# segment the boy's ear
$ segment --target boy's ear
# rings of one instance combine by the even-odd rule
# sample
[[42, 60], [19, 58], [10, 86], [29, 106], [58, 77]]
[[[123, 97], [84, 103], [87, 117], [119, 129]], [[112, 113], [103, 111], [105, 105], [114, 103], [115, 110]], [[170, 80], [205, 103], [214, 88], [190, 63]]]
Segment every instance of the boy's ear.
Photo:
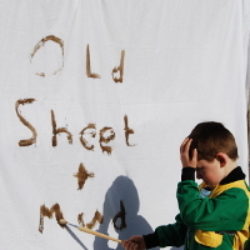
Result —
[[220, 163], [221, 167], [224, 167], [225, 166], [227, 162], [227, 158], [225, 153], [219, 152], [218, 154], [217, 152], [216, 158]]

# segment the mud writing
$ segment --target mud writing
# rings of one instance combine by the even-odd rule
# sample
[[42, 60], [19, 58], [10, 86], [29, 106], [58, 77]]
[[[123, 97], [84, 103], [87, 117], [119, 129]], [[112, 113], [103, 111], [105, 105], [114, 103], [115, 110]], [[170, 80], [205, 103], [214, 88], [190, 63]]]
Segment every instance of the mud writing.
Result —
[[[36, 72], [36, 75], [43, 77], [45, 77], [51, 75], [55, 75], [63, 69], [64, 65], [64, 41], [60, 38], [56, 36], [52, 35], [45, 36], [47, 37], [41, 39], [34, 47], [30, 56], [30, 62], [32, 63], [33, 59], [39, 50], [45, 46], [47, 42], [52, 42], [56, 43], [59, 47], [61, 51], [61, 57], [62, 57], [60, 66], [50, 73], [46, 72]], [[120, 61], [120, 62], [119, 66], [113, 68], [111, 72], [111, 74], [112, 78], [115, 83], [123, 83], [124, 73], [124, 72], [125, 50], [121, 50]], [[96, 79], [101, 78], [101, 74], [93, 73], [92, 71], [91, 58], [90, 47], [88, 43], [86, 46], [86, 70], [85, 70], [87, 78], [92, 78]]]
[[[21, 114], [20, 105], [32, 104], [36, 100], [33, 98], [29, 98], [25, 99], [21, 99], [16, 101], [15, 109], [18, 117], [22, 124], [28, 128], [32, 132], [32, 137], [28, 139], [24, 139], [20, 140], [18, 144], [22, 147], [26, 146], [30, 146], [36, 143], [36, 138], [37, 140], [38, 135], [37, 131], [33, 125], [24, 118]], [[114, 131], [112, 127], [106, 126], [99, 130], [99, 144], [101, 149], [103, 153], [111, 154], [113, 150], [111, 146], [107, 145], [113, 140], [114, 140], [116, 136]], [[55, 111], [51, 110], [52, 141], [51, 143], [54, 148], [58, 145], [57, 139], [58, 135], [62, 134], [66, 134], [68, 143], [71, 144], [73, 143], [73, 136], [71, 132], [67, 128], [63, 127], [58, 127], [57, 125]], [[97, 134], [96, 127], [95, 123], [90, 123], [80, 131], [80, 137], [79, 139], [82, 146], [87, 150], [94, 151], [95, 145], [90, 143], [87, 137], [95, 138]], [[125, 140], [127, 146], [132, 146], [136, 145], [129, 142], [129, 135], [134, 134], [134, 130], [129, 127], [127, 115], [124, 115], [124, 122]]]
[[77, 217], [78, 224], [81, 226], [85, 227], [85, 225], [83, 217], [83, 213], [80, 213]]
[[45, 43], [50, 41], [55, 43], [60, 47], [61, 51], [62, 60], [61, 61], [61, 65], [51, 73], [40, 72], [36, 72], [36, 75], [43, 77], [50, 75], [54, 75], [56, 74], [63, 69], [64, 65], [64, 44], [63, 40], [53, 35], [50, 35], [46, 37], [41, 39], [35, 46], [30, 56], [30, 61], [32, 64], [32, 59], [33, 59], [38, 50], [45, 46]]
[[[104, 144], [102, 143], [106, 143], [106, 144], [110, 142], [111, 140], [115, 139], [115, 133], [111, 127], [105, 127], [101, 129], [99, 135], [100, 135], [99, 138], [100, 138], [99, 140], [100, 146], [102, 150], [102, 152], [108, 152], [106, 153], [111, 154], [112, 150], [113, 149], [109, 146], [102, 145]], [[107, 135], [106, 137], [104, 136]]]
[[50, 209], [43, 205], [40, 208], [40, 217], [39, 230], [42, 234], [44, 230], [44, 217], [52, 218], [52, 217], [54, 213], [58, 224], [61, 226], [63, 226], [60, 222], [61, 219], [64, 219], [63, 214], [61, 211], [60, 206], [58, 203], [55, 203]]
[[84, 135], [88, 134], [87, 133], [93, 138], [95, 138], [96, 134], [96, 125], [92, 123], [91, 123], [86, 126], [86, 127], [81, 130], [80, 135], [80, 141], [83, 146], [84, 147], [88, 150], [94, 150], [94, 145], [89, 143], [85, 138]]
[[87, 77], [92, 78], [100, 78], [102, 77], [98, 74], [94, 73], [92, 73], [91, 66], [91, 61], [90, 52], [89, 45], [87, 45], [86, 50], [86, 73]]
[[92, 229], [96, 224], [98, 221], [101, 225], [103, 223], [103, 219], [104, 219], [100, 212], [98, 211], [96, 211], [94, 216], [92, 220], [90, 221], [92, 222], [87, 223], [86, 226], [87, 228]]
[[87, 171], [84, 166], [83, 163], [80, 163], [80, 167], [79, 165], [78, 172], [73, 176], [77, 178], [78, 182], [78, 190], [81, 190], [83, 187], [85, 183], [88, 178], [92, 178], [94, 177], [94, 173], [91, 173], [87, 172]]
[[19, 108], [20, 105], [30, 104], [34, 102], [36, 100], [33, 98], [27, 98], [29, 99], [18, 100], [16, 103], [15, 107], [16, 113], [21, 122], [25, 126], [31, 131], [32, 135], [33, 136], [29, 139], [20, 140], [19, 142], [19, 146], [29, 146], [35, 143], [36, 143], [37, 133], [34, 127], [22, 116], [20, 111]]
[[[112, 71], [112, 76], [113, 80], [117, 83], [121, 83], [123, 82], [124, 68], [124, 63], [125, 51], [123, 50], [122, 49], [121, 54], [120, 64], [119, 66], [114, 68]], [[118, 77], [117, 78], [117, 73], [120, 76]]]
[[[50, 208], [49, 208], [44, 205], [40, 206], [40, 215], [39, 232], [43, 233], [44, 229], [44, 217], [48, 217], [50, 220], [52, 217], [54, 213], [58, 224], [62, 227], [66, 226], [60, 222], [63, 220], [65, 221], [64, 217], [59, 204], [57, 203]], [[86, 226], [87, 228], [91, 229], [95, 226], [97, 222], [101, 224], [102, 222], [103, 224], [103, 217], [101, 213], [97, 210], [96, 211], [93, 218], [92, 218], [91, 222], [87, 223]], [[78, 223], [85, 226], [85, 224], [83, 220], [83, 213], [82, 213], [78, 215]]]
[[128, 118], [126, 114], [124, 117], [125, 129], [124, 127], [125, 133], [125, 137], [127, 146], [134, 146], [136, 144], [132, 144], [132, 145], [129, 143], [129, 138], [130, 134], [134, 134], [134, 130], [130, 128], [129, 127], [128, 122]]
[[54, 112], [55, 111], [51, 110], [51, 114], [52, 130], [53, 135], [52, 138], [52, 145], [53, 147], [57, 146], [57, 134], [63, 133], [67, 134], [67, 137], [69, 144], [72, 144], [72, 135], [67, 129], [63, 127], [61, 128], [57, 128]]

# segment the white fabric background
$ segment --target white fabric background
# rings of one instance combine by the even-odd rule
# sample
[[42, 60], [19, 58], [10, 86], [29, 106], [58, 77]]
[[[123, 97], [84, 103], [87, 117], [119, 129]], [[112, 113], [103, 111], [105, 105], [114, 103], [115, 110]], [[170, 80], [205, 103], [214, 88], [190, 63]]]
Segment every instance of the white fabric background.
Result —
[[[104, 215], [104, 225], [97, 224], [94, 229], [123, 239], [135, 234], [150, 233], [156, 226], [173, 222], [178, 209], [175, 196], [176, 184], [180, 179], [181, 165], [179, 159], [179, 144], [198, 122], [213, 120], [222, 122], [235, 134], [240, 154], [239, 164], [247, 171], [247, 157], [246, 86], [249, 19], [249, 1], [231, 0], [136, 0], [0, 0], [0, 7], [0, 148], [0, 250], [41, 250], [119, 249], [114, 244], [74, 230], [75, 236], [58, 226], [55, 219], [45, 218], [45, 229], [42, 235], [38, 231], [40, 205], [44, 204], [49, 207], [58, 202], [61, 206], [65, 218], [75, 224], [78, 213], [83, 212], [85, 221], [90, 222], [97, 208]], [[15, 112], [15, 101], [25, 98], [35, 98], [36, 102], [19, 107], [23, 116], [35, 127], [38, 134], [36, 144], [26, 147], [18, 147], [18, 140], [30, 138], [31, 133], [20, 121]], [[49, 41], [30, 62], [30, 56], [36, 44], [47, 35], [55, 35], [64, 41], [64, 68], [56, 74], [44, 77], [36, 76], [36, 72], [53, 72], [62, 61], [58, 44]], [[109, 143], [113, 149], [111, 156], [101, 152], [98, 140], [99, 130], [106, 126], [113, 127], [117, 137]], [[52, 131], [50, 109], [54, 110], [58, 127], [66, 127], [73, 135], [73, 145], [68, 144], [65, 135], [58, 136], [58, 147], [51, 146]], [[97, 135], [93, 142], [95, 151], [87, 151], [79, 142], [79, 132], [90, 123], [96, 123]], [[124, 201], [127, 214], [127, 229], [117, 233], [110, 221], [119, 210], [120, 199]], [[75, 174], [81, 161], [87, 170], [95, 173], [95, 177], [87, 180], [83, 190], [77, 190]], [[113, 68], [119, 66], [121, 50], [125, 50], [124, 83], [114, 83], [111, 74]], [[100, 80], [86, 77], [86, 47], [88, 43], [90, 47], [92, 71], [101, 75]], [[129, 125], [136, 133], [129, 137], [132, 147], [126, 146], [124, 132], [124, 115], [128, 115]]]

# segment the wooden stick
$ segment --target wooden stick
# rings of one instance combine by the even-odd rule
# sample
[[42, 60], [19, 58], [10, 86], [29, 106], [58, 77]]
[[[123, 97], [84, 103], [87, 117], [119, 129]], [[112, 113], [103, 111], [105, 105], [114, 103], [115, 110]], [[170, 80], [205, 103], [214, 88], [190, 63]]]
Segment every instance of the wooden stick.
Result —
[[63, 219], [61, 219], [60, 222], [61, 225], [67, 225], [67, 224], [74, 227], [83, 232], [94, 235], [98, 237], [103, 238], [105, 239], [114, 241], [121, 244], [122, 242], [122, 240], [117, 239], [105, 234], [95, 231], [92, 230], [86, 227], [82, 227], [69, 223]]

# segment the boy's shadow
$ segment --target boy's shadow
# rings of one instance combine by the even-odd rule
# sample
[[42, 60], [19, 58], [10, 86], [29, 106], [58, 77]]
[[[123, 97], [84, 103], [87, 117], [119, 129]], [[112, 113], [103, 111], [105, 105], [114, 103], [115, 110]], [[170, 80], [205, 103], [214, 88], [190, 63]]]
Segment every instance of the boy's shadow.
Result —
[[[132, 180], [125, 176], [118, 176], [114, 181], [106, 193], [105, 198], [103, 209], [104, 220], [102, 224], [101, 223], [98, 231], [105, 234], [109, 234], [109, 229], [111, 226], [114, 230], [114, 224], [113, 219], [118, 215], [117, 219], [115, 222], [116, 227], [122, 227], [122, 229], [115, 229], [118, 235], [118, 239], [127, 239], [134, 235], [140, 235], [152, 233], [153, 231], [151, 227], [147, 221], [140, 215], [138, 215], [139, 207], [139, 198], [138, 193], [134, 184]], [[124, 248], [119, 244], [113, 248], [109, 247], [107, 240], [96, 237], [94, 243], [94, 250], [110, 250], [112, 249], [121, 250]], [[123, 211], [123, 215], [125, 209], [125, 216], [119, 215], [118, 213]], [[124, 211], [122, 208], [121, 204], [124, 206]], [[154, 250], [159, 250], [159, 248], [154, 248]]]

